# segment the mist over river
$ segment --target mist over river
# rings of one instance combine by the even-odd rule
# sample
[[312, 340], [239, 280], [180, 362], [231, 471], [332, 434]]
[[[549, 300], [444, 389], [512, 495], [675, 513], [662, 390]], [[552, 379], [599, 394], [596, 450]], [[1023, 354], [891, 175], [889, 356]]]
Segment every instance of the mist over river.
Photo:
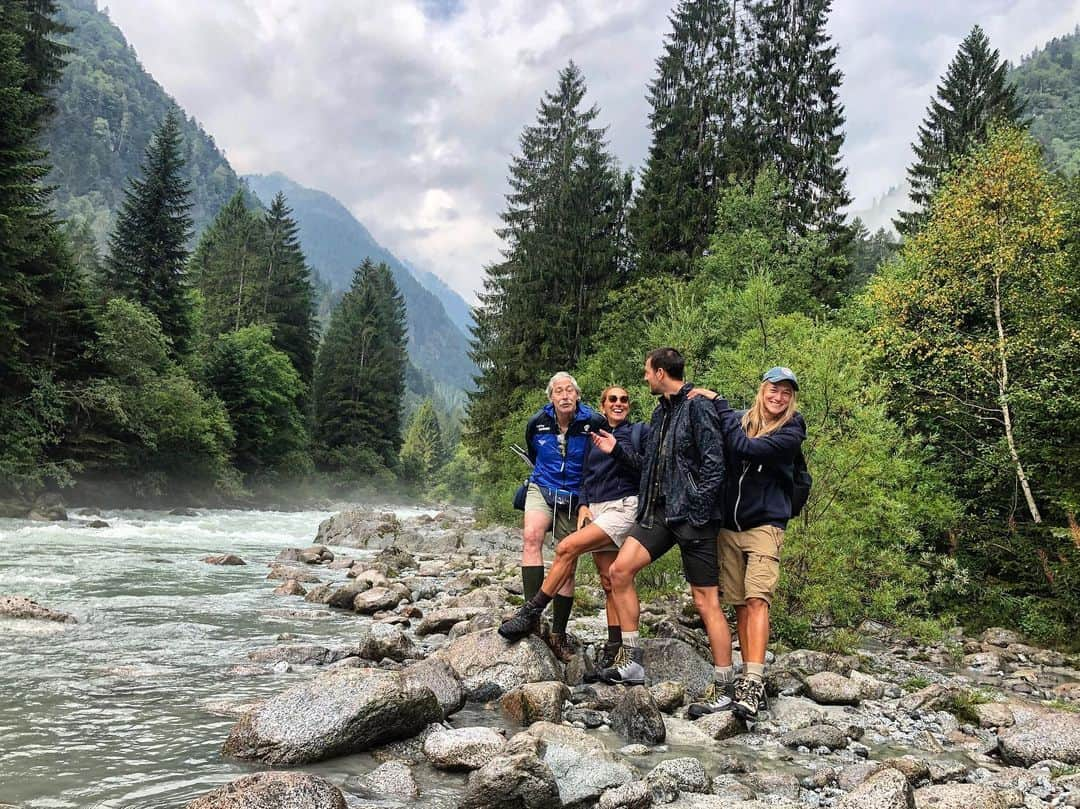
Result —
[[[229, 669], [247, 663], [248, 651], [274, 645], [280, 633], [294, 633], [306, 641], [331, 644], [355, 639], [357, 615], [274, 595], [265, 564], [287, 546], [309, 546], [327, 513], [221, 510], [184, 518], [157, 511], [105, 511], [98, 517], [73, 517], [67, 524], [0, 520], [0, 594], [23, 594], [48, 607], [74, 614], [79, 624], [0, 619], [0, 802], [26, 807], [176, 807], [241, 774], [266, 768], [223, 759], [218, 750], [235, 718], [213, 711], [215, 701], [241, 702], [273, 694], [310, 675], [309, 671], [235, 677]], [[349, 756], [309, 769], [334, 777], [373, 768], [369, 756]], [[247, 561], [247, 566], [216, 566], [201, 562], [202, 556], [232, 552]], [[93, 518], [109, 522], [109, 528], [88, 528]], [[395, 508], [401, 516], [420, 511]]]

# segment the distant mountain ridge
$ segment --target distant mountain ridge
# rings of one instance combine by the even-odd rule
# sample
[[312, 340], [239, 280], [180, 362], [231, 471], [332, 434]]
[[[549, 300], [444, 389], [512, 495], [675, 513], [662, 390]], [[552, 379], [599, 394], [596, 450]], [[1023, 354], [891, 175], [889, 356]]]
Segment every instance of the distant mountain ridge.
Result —
[[[248, 175], [243, 178], [250, 189], [266, 204], [280, 191], [285, 195], [299, 227], [300, 240], [309, 264], [337, 291], [348, 289], [355, 268], [367, 257], [376, 262], [384, 262], [390, 267], [397, 285], [405, 298], [408, 316], [410, 358], [420, 368], [428, 373], [438, 382], [460, 389], [471, 388], [475, 367], [468, 357], [468, 340], [463, 330], [452, 320], [438, 295], [427, 288], [408, 266], [376, 241], [364, 225], [355, 218], [342, 203], [328, 193], [302, 186], [279, 172], [268, 175]], [[441, 285], [464, 306], [464, 302], [436, 278]]]

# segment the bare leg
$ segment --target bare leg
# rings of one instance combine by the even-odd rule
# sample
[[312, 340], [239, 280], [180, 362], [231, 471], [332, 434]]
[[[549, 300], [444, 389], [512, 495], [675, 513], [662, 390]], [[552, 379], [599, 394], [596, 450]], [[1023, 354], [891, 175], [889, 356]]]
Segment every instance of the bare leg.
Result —
[[595, 553], [593, 558], [597, 568], [602, 587], [605, 593], [606, 601], [605, 607], [608, 626], [620, 626], [618, 611], [613, 598], [609, 570], [617, 555], [617, 552], [603, 552]]
[[735, 605], [736, 621], [736, 630], [739, 641], [740, 653], [744, 663], [746, 658], [746, 651], [748, 647], [747, 628], [747, 609], [745, 604]]
[[[565, 595], [573, 595], [574, 574], [578, 557], [597, 548], [606, 546], [611, 540], [596, 524], [590, 523], [562, 540], [557, 546], [554, 560], [541, 588], [546, 595], [553, 596], [557, 593]], [[567, 582], [570, 586], [570, 592], [565, 592]]]
[[523, 527], [523, 551], [521, 564], [526, 567], [543, 565], [542, 546], [544, 537], [552, 523], [552, 518], [542, 511], [538, 510], [525, 511]]
[[703, 587], [691, 585], [691, 592], [697, 609], [703, 620], [709, 640], [715, 666], [726, 667], [732, 665], [732, 651], [730, 630], [719, 602], [718, 586]]
[[746, 640], [741, 647], [741, 651], [744, 662], [759, 663], [764, 664], [770, 630], [769, 623], [769, 604], [764, 599], [751, 597], [747, 599], [746, 605], [742, 609], [742, 620], [740, 624], [740, 639], [744, 633]]
[[628, 537], [608, 571], [612, 586], [612, 594], [619, 617], [621, 628], [624, 633], [637, 632], [640, 609], [639, 601], [634, 585], [634, 578], [637, 572], [652, 562], [649, 552], [634, 537]]

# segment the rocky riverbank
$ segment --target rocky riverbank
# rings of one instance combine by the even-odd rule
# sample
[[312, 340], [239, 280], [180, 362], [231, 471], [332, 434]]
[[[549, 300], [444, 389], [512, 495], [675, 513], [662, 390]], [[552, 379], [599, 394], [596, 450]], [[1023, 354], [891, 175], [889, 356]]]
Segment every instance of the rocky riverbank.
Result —
[[[767, 670], [771, 710], [750, 725], [722, 714], [689, 721], [685, 707], [712, 679], [702, 633], [691, 612], [675, 605], [645, 605], [647, 687], [629, 688], [583, 684], [595, 644], [603, 639], [602, 616], [577, 616], [571, 626], [584, 647], [568, 665], [560, 664], [537, 637], [506, 646], [493, 629], [521, 598], [514, 529], [478, 529], [467, 510], [407, 518], [360, 509], [325, 520], [312, 547], [283, 548], [274, 558], [241, 558], [228, 547], [194, 557], [193, 564], [226, 565], [229, 575], [257, 577], [280, 598], [281, 614], [319, 610], [355, 621], [355, 633], [346, 644], [300, 635], [279, 637], [222, 669], [222, 695], [211, 708], [235, 720], [219, 739], [224, 756], [257, 770], [188, 804], [197, 809], [281, 807], [649, 807], [843, 807], [847, 809], [1080, 806], [1080, 675], [1075, 658], [1026, 645], [1015, 633], [1000, 629], [931, 646], [892, 636], [867, 624], [862, 649], [849, 655], [800, 650], [779, 652]], [[265, 700], [231, 696], [229, 682], [291, 670], [292, 684]], [[0, 617], [64, 625], [66, 615], [25, 599], [0, 599]], [[342, 756], [363, 764], [339, 776]]]

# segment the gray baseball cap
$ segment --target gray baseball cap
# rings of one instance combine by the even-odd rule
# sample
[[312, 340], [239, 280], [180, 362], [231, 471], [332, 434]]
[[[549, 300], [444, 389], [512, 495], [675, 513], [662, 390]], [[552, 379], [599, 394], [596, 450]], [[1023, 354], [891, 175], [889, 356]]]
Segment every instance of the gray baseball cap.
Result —
[[761, 380], [774, 383], [789, 382], [797, 392], [799, 387], [796, 375], [790, 368], [779, 366], [775, 366], [766, 371]]

